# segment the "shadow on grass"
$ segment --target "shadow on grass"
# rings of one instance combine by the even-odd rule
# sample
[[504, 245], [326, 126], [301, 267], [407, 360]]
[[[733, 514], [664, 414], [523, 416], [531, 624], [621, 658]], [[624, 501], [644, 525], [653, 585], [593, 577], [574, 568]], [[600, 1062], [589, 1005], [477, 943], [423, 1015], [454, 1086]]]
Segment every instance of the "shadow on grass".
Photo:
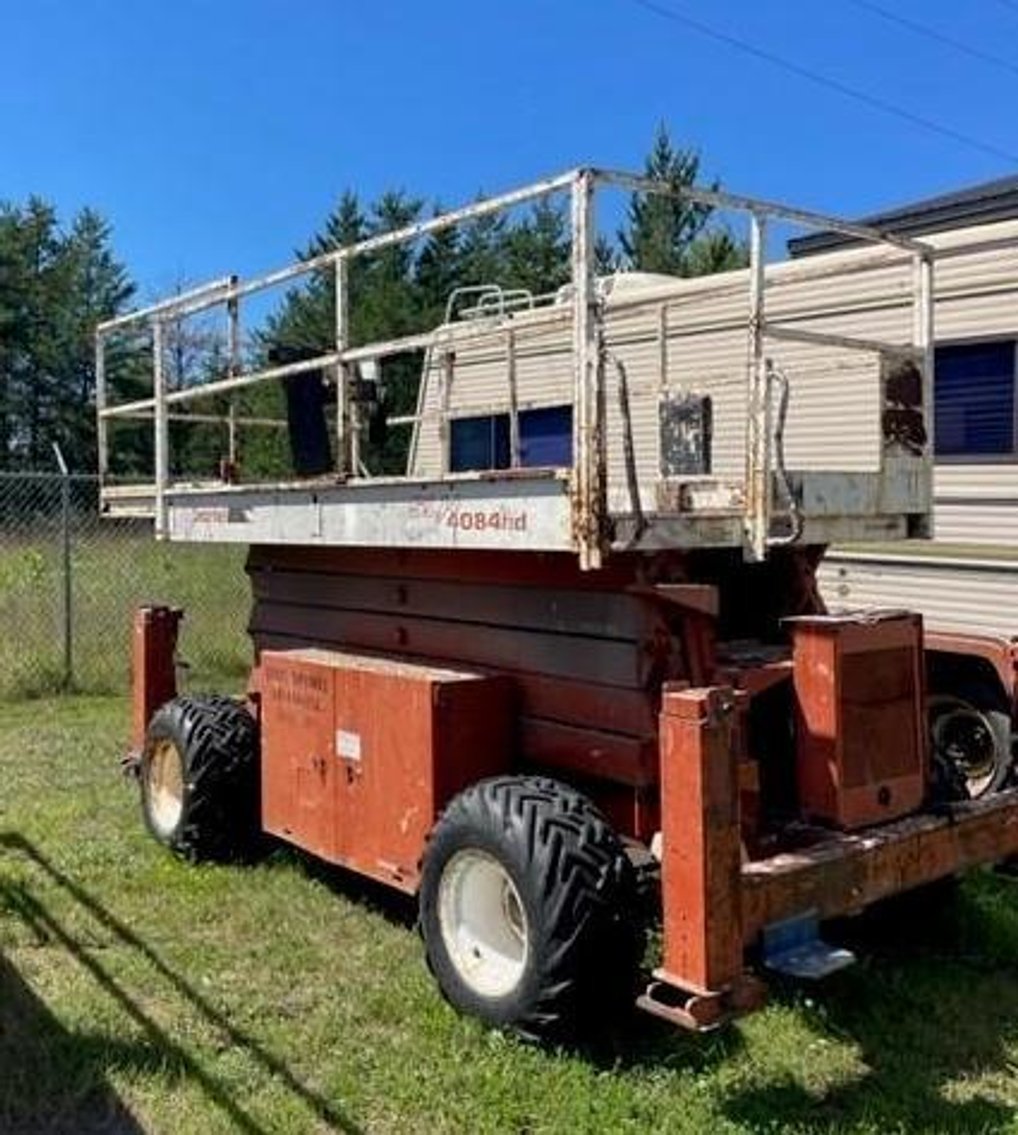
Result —
[[323, 860], [295, 846], [273, 840], [267, 856], [275, 862], [297, 864], [304, 875], [325, 887], [330, 893], [377, 915], [393, 926], [409, 930], [416, 929], [418, 917], [417, 898], [358, 872]]
[[[105, 1066], [126, 1064], [154, 1071], [165, 1069], [193, 1080], [230, 1119], [236, 1130], [247, 1135], [264, 1135], [264, 1129], [228, 1089], [158, 1025], [91, 951], [81, 946], [25, 886], [0, 882], [0, 895], [6, 908], [21, 918], [40, 944], [59, 944], [139, 1027], [145, 1039], [137, 1043], [122, 1043], [114, 1039], [77, 1034], [64, 1034], [67, 1047], [59, 1046], [64, 1063], [57, 1063], [46, 1042], [45, 1021], [35, 1016], [43, 1032], [41, 1044], [49, 1062], [42, 1072], [51, 1108], [77, 1107], [73, 1079], [68, 1093], [63, 1075], [70, 1068], [78, 1069], [78, 1081], [87, 1087], [80, 1106], [93, 1108]], [[110, 912], [97, 899], [58, 869], [40, 850], [17, 833], [1, 833], [0, 848], [27, 857], [93, 917], [113, 936], [117, 943], [136, 952], [171, 987], [227, 1039], [303, 1102], [324, 1126], [345, 1133], [359, 1132], [355, 1124], [331, 1103], [297, 1079], [284, 1062], [235, 1025], [204, 996], [167, 965], [151, 947]], [[10, 1069], [5, 1062], [0, 1073], [0, 1118], [18, 1109], [18, 1084], [23, 1076], [31, 1075], [30, 1067]], [[89, 1113], [68, 1115], [66, 1127], [59, 1127], [63, 1115], [50, 1111], [34, 1129], [78, 1131], [138, 1131], [138, 1127], [88, 1127]], [[26, 1041], [25, 1052], [39, 1051]], [[21, 985], [8, 964], [6, 972]], [[2, 1128], [5, 1132], [18, 1130], [17, 1125]]]
[[[775, 987], [774, 1001], [794, 1006], [803, 1025], [817, 1039], [855, 1047], [851, 1075], [822, 1090], [811, 1087], [807, 1052], [783, 1071], [721, 1077], [718, 1106], [726, 1116], [751, 1130], [836, 1132], [852, 1128], [886, 1131], [1013, 1131], [1014, 1108], [991, 1097], [991, 1087], [971, 1083], [978, 1078], [1014, 1080], [1012, 1046], [1018, 1038], [1018, 887], [988, 877], [963, 889], [957, 898], [926, 905], [903, 901], [839, 928], [838, 940], [857, 948], [861, 964], [803, 996], [802, 989]], [[41, 943], [61, 946], [134, 1022], [141, 1036], [133, 1042], [86, 1032], [67, 1033], [33, 997], [9, 965], [0, 960], [0, 1124], [4, 1132], [26, 1130], [131, 1133], [140, 1130], [104, 1079], [106, 1069], [118, 1067], [184, 1076], [196, 1082], [239, 1132], [260, 1135], [263, 1130], [242, 1099], [160, 1028], [92, 951], [79, 944], [25, 886], [0, 882], [0, 900]], [[295, 1077], [285, 1062], [236, 1025], [165, 963], [152, 948], [22, 836], [0, 833], [0, 848], [29, 859], [108, 931], [116, 943], [137, 953], [154, 973], [236, 1047], [301, 1100], [321, 1125], [347, 1133], [357, 1129], [348, 1117]], [[738, 1028], [704, 1036], [687, 1036], [656, 1020], [635, 1014], [572, 1049], [579, 1056], [605, 1071], [662, 1070], [691, 1075], [723, 1071], [743, 1060], [746, 1041]], [[360, 878], [297, 855], [315, 877], [402, 927], [414, 923], [414, 902]], [[23, 1100], [39, 1099], [46, 1122], [31, 1128]], [[40, 1091], [21, 1097], [19, 1084], [35, 1082]]]
[[[103, 1076], [106, 1068], [117, 1066], [157, 1065], [155, 1060], [136, 1045], [121, 1046], [102, 1037], [66, 1031], [44, 1004], [35, 996], [8, 961], [0, 955], [0, 1129], [9, 1135], [41, 1131], [61, 1135], [141, 1135], [143, 1130]], [[62, 1070], [59, 1086], [53, 1083], [54, 1068]]]
[[1014, 1130], [1015, 1106], [981, 1092], [972, 1081], [982, 1076], [1014, 1080], [1013, 1045], [1018, 1037], [1018, 888], [988, 878], [953, 895], [907, 896], [877, 908], [861, 918], [837, 927], [838, 940], [854, 948], [862, 961], [824, 985], [811, 987], [808, 1001], [800, 988], [776, 986], [774, 999], [797, 1006], [818, 1039], [855, 1043], [862, 1071], [860, 1075], [824, 1093], [814, 1093], [790, 1075], [783, 1081], [730, 1094], [723, 1103], [727, 1116], [750, 1127], [835, 1132], [860, 1124], [882, 1131], [980, 1132]]
[[[798, 1054], [785, 1074], [766, 1072], [767, 1080], [747, 1086], [741, 1073], [732, 1088], [722, 1088], [721, 1109], [751, 1130], [836, 1132], [859, 1127], [884, 1131], [1013, 1131], [1014, 1108], [964, 1084], [979, 1077], [1013, 1077], [1011, 1045], [1018, 1039], [1018, 885], [987, 877], [956, 892], [936, 887], [926, 894], [900, 898], [834, 927], [834, 940], [854, 948], [860, 960], [856, 967], [819, 985], [772, 984], [772, 1003], [793, 1007], [813, 1038], [855, 1048], [854, 1070], [825, 1090], [811, 1090], [808, 1053]], [[660, 1071], [707, 1077], [746, 1055], [747, 1041], [738, 1027], [695, 1036], [635, 1010], [620, 1018], [606, 1015], [565, 1050], [605, 1072]], [[397, 926], [411, 928], [417, 915], [412, 898], [288, 848], [275, 853], [302, 865], [302, 869], [343, 898], [361, 903]]]

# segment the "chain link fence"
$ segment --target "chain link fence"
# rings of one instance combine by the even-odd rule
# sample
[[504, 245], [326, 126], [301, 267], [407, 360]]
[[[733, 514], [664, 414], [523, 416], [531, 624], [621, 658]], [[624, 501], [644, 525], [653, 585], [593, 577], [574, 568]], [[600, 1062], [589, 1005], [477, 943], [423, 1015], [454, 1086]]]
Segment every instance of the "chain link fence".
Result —
[[164, 603], [185, 608], [179, 654], [188, 666], [190, 686], [228, 681], [247, 671], [251, 659], [246, 630], [250, 601], [242, 547], [156, 543], [149, 521], [102, 519], [98, 513], [98, 481], [94, 476], [52, 473], [0, 473], [0, 701], [58, 691], [117, 692], [127, 689], [130, 675], [131, 618], [134, 607], [146, 603]]

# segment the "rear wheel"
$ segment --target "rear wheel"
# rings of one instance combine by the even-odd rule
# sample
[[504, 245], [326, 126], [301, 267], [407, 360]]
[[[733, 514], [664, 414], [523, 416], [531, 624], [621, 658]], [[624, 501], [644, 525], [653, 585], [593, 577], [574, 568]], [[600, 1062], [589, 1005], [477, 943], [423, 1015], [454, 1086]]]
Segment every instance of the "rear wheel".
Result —
[[231, 859], [251, 853], [259, 831], [259, 784], [257, 724], [245, 707], [230, 698], [214, 697], [179, 697], [165, 704], [152, 716], [140, 765], [141, 806], [146, 825], [155, 838], [179, 854], [191, 859]]
[[553, 780], [534, 777], [501, 777], [479, 782], [454, 799], [433, 832], [424, 859], [420, 900], [421, 926], [430, 967], [444, 995], [456, 1007], [497, 1026], [508, 1027], [531, 1037], [564, 1036], [588, 1019], [603, 1016], [631, 994], [643, 940], [635, 913], [635, 883], [632, 869], [622, 845], [600, 813], [581, 794]]
[[933, 759], [950, 772], [959, 790], [957, 794], [975, 798], [1000, 790], [1008, 778], [1012, 765], [1011, 720], [1002, 696], [988, 686], [977, 682], [962, 682], [949, 693], [933, 693], [928, 702], [930, 738]]

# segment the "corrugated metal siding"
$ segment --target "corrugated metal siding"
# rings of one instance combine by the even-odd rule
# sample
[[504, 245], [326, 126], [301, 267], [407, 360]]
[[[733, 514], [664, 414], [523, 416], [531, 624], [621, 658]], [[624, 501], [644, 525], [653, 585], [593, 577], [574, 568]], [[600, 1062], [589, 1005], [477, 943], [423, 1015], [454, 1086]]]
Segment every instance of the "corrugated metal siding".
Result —
[[965, 630], [994, 634], [1018, 634], [1018, 560], [987, 563], [971, 560], [939, 559], [933, 556], [909, 558], [831, 554], [822, 562], [818, 575], [822, 594], [829, 607], [899, 607], [920, 610], [931, 627], [947, 630]]
[[[744, 466], [747, 272], [741, 271], [703, 279], [657, 283], [640, 290], [625, 288], [608, 301], [607, 343], [627, 367], [638, 472], [644, 508], [652, 508], [659, 471], [658, 402], [662, 387], [661, 311], [667, 327], [665, 387], [712, 395], [714, 407], [714, 473], [738, 477]], [[879, 377], [875, 359], [859, 353], [773, 341], [768, 352], [788, 373], [793, 389], [786, 432], [786, 460], [793, 470], [863, 471], [875, 469], [879, 456]], [[911, 286], [911, 265], [893, 250], [865, 248], [778, 264], [768, 269], [768, 316], [815, 330], [906, 342], [911, 333], [911, 312], [903, 305]], [[936, 272], [936, 333], [939, 341], [1018, 333], [1018, 222], [1011, 221], [930, 236], [939, 251]], [[1018, 544], [1018, 509], [1002, 502], [1018, 500], [1018, 465], [964, 466], [939, 466], [936, 477], [937, 538], [957, 542]], [[560, 308], [521, 314], [512, 320], [517, 339], [517, 373], [519, 406], [550, 405], [572, 401], [569, 316]], [[451, 405], [458, 415], [509, 409], [504, 339], [457, 347]], [[439, 426], [441, 360], [436, 358], [426, 377], [423, 405], [430, 418], [421, 428], [413, 474], [437, 475], [440, 469]], [[622, 457], [622, 430], [611, 372], [609, 378], [609, 499], [613, 507], [626, 508], [628, 500]]]
[[[608, 308], [606, 339], [610, 352], [624, 363], [628, 374], [636, 456], [645, 503], [651, 503], [659, 469], [657, 405], [662, 389], [660, 328], [663, 308], [667, 322], [665, 390], [691, 390], [712, 396], [714, 413], [714, 473], [737, 476], [744, 467], [747, 341], [744, 284], [701, 294], [658, 295], [654, 300]], [[875, 358], [836, 348], [774, 342], [769, 353], [787, 372], [794, 387], [786, 430], [786, 452], [790, 465], [799, 470], [875, 470], [879, 455], [879, 374]], [[517, 393], [520, 408], [572, 401], [570, 326], [561, 309], [521, 314], [514, 319]], [[506, 335], [498, 333], [491, 341], [456, 344], [450, 406], [457, 417], [509, 409]], [[811, 312], [813, 283], [798, 283], [799, 297], [784, 295], [774, 304], [812, 329], [862, 335], [884, 334], [902, 343], [908, 339], [912, 316], [899, 306], [880, 313], [879, 329], [871, 318]], [[420, 430], [412, 473], [422, 477], [440, 472], [440, 416], [444, 362], [437, 354], [426, 372], [422, 408], [426, 420]], [[613, 388], [608, 399], [609, 438], [616, 440], [609, 466], [610, 481], [622, 486], [621, 420]], [[829, 425], [833, 413], [838, 419], [837, 442], [833, 445]], [[901, 285], [905, 280], [903, 267], [893, 269]], [[615, 375], [608, 373], [609, 388], [614, 387]], [[900, 305], [900, 286], [892, 299]], [[675, 284], [689, 291], [688, 280]]]
[[[935, 493], [934, 536], [940, 542], [995, 545], [1018, 548], [1018, 465], [1007, 463], [988, 463], [981, 465], [941, 464], [935, 469]], [[1016, 331], [1018, 335], [1018, 315], [1015, 316]]]

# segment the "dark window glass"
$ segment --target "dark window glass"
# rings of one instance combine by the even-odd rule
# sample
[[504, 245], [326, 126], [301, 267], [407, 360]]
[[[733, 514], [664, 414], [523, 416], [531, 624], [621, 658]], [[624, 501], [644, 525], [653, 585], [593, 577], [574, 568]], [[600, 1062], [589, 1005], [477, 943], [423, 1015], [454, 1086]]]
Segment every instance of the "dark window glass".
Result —
[[[454, 419], [451, 423], [450, 446], [450, 472], [480, 471], [508, 468], [510, 464], [510, 434], [508, 413], [499, 415]], [[572, 462], [572, 411], [570, 405], [521, 411], [519, 415], [520, 465], [526, 467], [570, 466]]]
[[478, 471], [506, 468], [510, 464], [509, 427], [509, 417], [506, 413], [494, 416], [454, 419], [451, 423], [450, 446], [450, 471], [455, 472]]
[[1015, 342], [999, 341], [937, 348], [935, 356], [935, 453], [942, 456], [979, 456], [1012, 455], [1014, 451]]
[[568, 405], [522, 411], [519, 416], [520, 450], [520, 464], [525, 467], [564, 467], [572, 465], [572, 407]]

